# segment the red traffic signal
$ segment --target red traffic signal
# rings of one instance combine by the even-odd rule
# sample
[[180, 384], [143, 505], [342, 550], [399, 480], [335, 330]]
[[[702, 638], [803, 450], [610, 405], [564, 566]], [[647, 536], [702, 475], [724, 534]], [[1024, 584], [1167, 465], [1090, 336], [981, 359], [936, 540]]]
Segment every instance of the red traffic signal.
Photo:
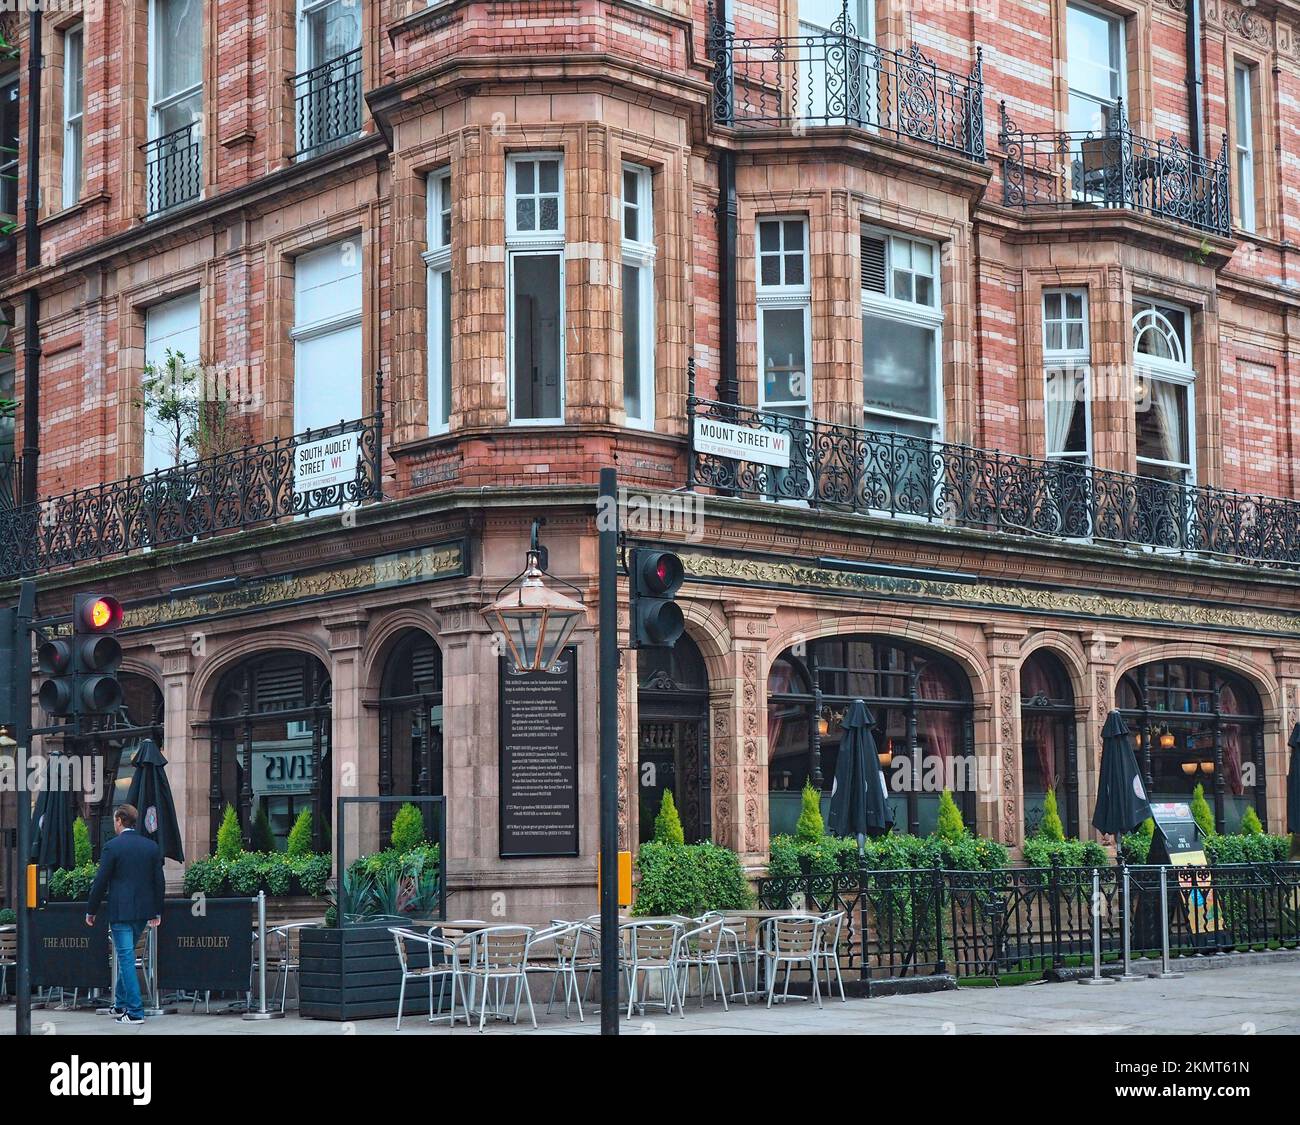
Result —
[[73, 627], [75, 633], [102, 633], [115, 631], [122, 625], [123, 611], [120, 601], [110, 596], [93, 594], [76, 595], [74, 602]]
[[629, 563], [631, 603], [630, 644], [632, 648], [672, 646], [684, 631], [684, 615], [674, 599], [684, 579], [684, 568], [679, 557], [671, 552], [638, 548], [631, 551]]

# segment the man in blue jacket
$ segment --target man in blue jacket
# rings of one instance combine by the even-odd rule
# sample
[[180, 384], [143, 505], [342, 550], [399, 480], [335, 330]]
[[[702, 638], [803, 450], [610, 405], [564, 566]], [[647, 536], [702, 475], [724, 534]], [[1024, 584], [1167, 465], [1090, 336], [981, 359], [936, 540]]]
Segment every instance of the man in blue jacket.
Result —
[[97, 874], [89, 895], [86, 924], [93, 927], [96, 913], [107, 894], [110, 929], [118, 968], [114, 1007], [110, 1011], [118, 1024], [137, 1025], [144, 1023], [143, 1009], [135, 965], [135, 947], [146, 925], [155, 927], [160, 923], [165, 889], [162, 854], [156, 843], [135, 831], [138, 815], [135, 806], [123, 803], [114, 810], [115, 838], [104, 845]]

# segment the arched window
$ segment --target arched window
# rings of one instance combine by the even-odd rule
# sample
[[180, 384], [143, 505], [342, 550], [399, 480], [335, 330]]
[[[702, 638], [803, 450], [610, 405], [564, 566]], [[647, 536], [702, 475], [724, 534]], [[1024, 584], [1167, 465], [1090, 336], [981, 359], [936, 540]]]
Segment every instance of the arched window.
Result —
[[1117, 686], [1116, 703], [1136, 735], [1140, 763], [1152, 801], [1187, 801], [1198, 783], [1215, 811], [1216, 827], [1219, 832], [1236, 832], [1247, 807], [1253, 807], [1266, 827], [1267, 812], [1262, 710], [1257, 691], [1237, 673], [1203, 661], [1183, 660], [1151, 663], [1126, 672]]
[[211, 724], [210, 843], [213, 849], [226, 804], [236, 808], [246, 845], [256, 850], [284, 850], [294, 821], [304, 808], [312, 810], [313, 848], [320, 851], [330, 847], [332, 759], [330, 755], [331, 683], [324, 665], [312, 655], [292, 652], [273, 652], [246, 659], [221, 677], [214, 697]]
[[[380, 697], [379, 793], [383, 796], [444, 796], [443, 719], [443, 671], [441, 651], [431, 637], [419, 630], [412, 630], [403, 635], [385, 662]], [[381, 838], [387, 840], [396, 808], [386, 803], [382, 808]]]
[[638, 821], [640, 842], [650, 839], [665, 789], [672, 789], [688, 844], [712, 838], [711, 771], [707, 724], [708, 682], [703, 656], [689, 636], [683, 635], [671, 649], [639, 649], [637, 655], [638, 699]]
[[[1139, 380], [1135, 400], [1135, 426], [1138, 473], [1180, 485], [1195, 483], [1195, 372], [1191, 362], [1190, 313], [1185, 309], [1147, 302], [1139, 303], [1132, 324], [1134, 358]], [[1155, 499], [1177, 504], [1177, 496]], [[1178, 546], [1177, 540], [1166, 545]]]
[[851, 635], [810, 641], [801, 651], [785, 650], [772, 665], [768, 681], [769, 803], [772, 834], [793, 831], [805, 781], [822, 790], [824, 812], [833, 782], [844, 715], [852, 700], [862, 698], [875, 718], [875, 735], [889, 786], [898, 829], [924, 834], [934, 831], [941, 790], [950, 789], [969, 828], [975, 828], [977, 779], [975, 770], [972, 699], [969, 683], [957, 664], [937, 652], [886, 637]]
[[1022, 666], [1020, 675], [1023, 803], [1026, 836], [1033, 834], [1041, 822], [1046, 793], [1055, 792], [1060, 817], [1067, 836], [1078, 836], [1077, 728], [1074, 698], [1068, 675], [1059, 658], [1047, 650], [1039, 650], [1028, 657]]

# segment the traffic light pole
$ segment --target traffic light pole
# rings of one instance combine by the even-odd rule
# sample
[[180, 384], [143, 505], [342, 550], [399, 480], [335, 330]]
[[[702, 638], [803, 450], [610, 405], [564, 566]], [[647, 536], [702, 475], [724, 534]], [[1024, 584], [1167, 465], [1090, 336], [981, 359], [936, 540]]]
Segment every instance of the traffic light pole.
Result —
[[26, 875], [31, 849], [31, 806], [27, 786], [27, 761], [31, 748], [31, 633], [35, 610], [35, 581], [27, 580], [21, 584], [15, 623], [12, 666], [10, 670], [15, 747], [15, 791], [17, 799], [16, 865], [19, 876], [16, 899], [17, 943], [15, 981], [16, 1035], [31, 1036], [31, 947]]
[[617, 476], [615, 468], [602, 468], [600, 476], [600, 496], [597, 515], [599, 533], [598, 610], [599, 703], [598, 708], [599, 839], [600, 873], [599, 883], [601, 991], [601, 1035], [619, 1035], [618, 821], [617, 675], [619, 663], [617, 627], [617, 545], [618, 541]]

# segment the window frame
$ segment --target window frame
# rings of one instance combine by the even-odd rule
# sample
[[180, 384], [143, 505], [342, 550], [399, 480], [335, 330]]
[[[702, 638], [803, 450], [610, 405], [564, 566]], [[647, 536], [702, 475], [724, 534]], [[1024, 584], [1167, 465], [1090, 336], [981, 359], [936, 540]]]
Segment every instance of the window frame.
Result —
[[[77, 204], [84, 189], [85, 91], [85, 22], [80, 20], [63, 31], [62, 134], [63, 151], [60, 192], [62, 207], [66, 209]], [[80, 77], [81, 91], [81, 103], [75, 113], [70, 112], [73, 91], [72, 44], [77, 43], [77, 71]], [[76, 130], [76, 144], [71, 143], [71, 134]]]
[[[1160, 381], [1185, 388], [1187, 452], [1186, 463], [1145, 457], [1134, 454], [1139, 477], [1144, 465], [1179, 470], [1184, 473], [1184, 486], [1193, 487], [1198, 481], [1196, 417], [1196, 399], [1195, 395], [1197, 375], [1192, 359], [1192, 326], [1193, 310], [1185, 306], [1138, 296], [1133, 302], [1134, 310], [1130, 323], [1130, 343], [1135, 371], [1139, 379]], [[1138, 334], [1146, 328], [1138, 328], [1138, 321], [1152, 313], [1159, 314], [1178, 339], [1183, 353], [1182, 362], [1139, 353], [1137, 349]], [[1175, 324], [1168, 319], [1167, 312], [1176, 312], [1183, 317], [1183, 328], [1180, 333]], [[1134, 433], [1137, 437], [1137, 400], [1134, 404]]]
[[198, 18], [200, 26], [199, 40], [200, 65], [198, 82], [180, 91], [170, 93], [159, 99], [157, 88], [158, 67], [154, 63], [161, 59], [164, 48], [160, 41], [157, 14], [157, 8], [161, 0], [148, 0], [148, 29], [149, 51], [147, 66], [147, 139], [152, 141], [166, 135], [159, 131], [160, 110], [179, 104], [198, 93], [201, 117], [204, 100], [204, 71], [203, 48], [204, 30], [201, 10]]
[[454, 394], [451, 370], [442, 370], [451, 325], [443, 322], [442, 312], [447, 294], [454, 300], [451, 230], [444, 230], [444, 216], [450, 216], [453, 201], [451, 170], [447, 167], [431, 171], [426, 178], [426, 249], [422, 256], [426, 269], [427, 364], [426, 381], [427, 428], [430, 435], [444, 434], [450, 430], [451, 400]]
[[[635, 268], [637, 277], [638, 338], [635, 342], [637, 352], [641, 411], [636, 415], [626, 412], [627, 388], [624, 379], [624, 402], [626, 422], [631, 427], [653, 430], [655, 426], [656, 407], [655, 336], [655, 281], [656, 245], [654, 239], [653, 194], [653, 171], [649, 166], [624, 161], [620, 178], [620, 213], [622, 266]], [[634, 205], [638, 223], [638, 239], [626, 238], [628, 204], [625, 198], [625, 177], [630, 174], [635, 177], [637, 185], [637, 201]], [[629, 340], [624, 332], [622, 348], [627, 349]]]
[[[860, 298], [860, 317], [871, 316], [929, 330], [934, 338], [934, 366], [931, 375], [931, 397], [934, 413], [930, 416], [913, 415], [878, 407], [868, 406], [866, 400], [866, 342], [864, 338], [860, 379], [863, 390], [863, 427], [869, 430], [871, 417], [931, 426], [930, 441], [941, 441], [944, 430], [943, 358], [943, 330], [945, 319], [942, 303], [941, 244], [907, 234], [863, 225], [859, 235], [883, 240], [885, 245], [885, 294], [859, 286]], [[934, 272], [928, 276], [932, 279], [934, 303], [930, 305], [898, 298], [894, 294], [894, 258], [896, 241], [927, 246], [931, 250]]]
[[[363, 325], [365, 290], [365, 275], [363, 255], [359, 234], [355, 233], [323, 244], [304, 248], [293, 255], [293, 321], [288, 333], [289, 339], [294, 346], [293, 357], [293, 391], [292, 398], [294, 433], [302, 433], [305, 427], [299, 424], [302, 385], [299, 375], [300, 350], [297, 344], [348, 330]], [[356, 242], [358, 260], [357, 305], [311, 320], [302, 320], [299, 286], [301, 259], [341, 247], [351, 242]], [[361, 363], [357, 371], [360, 411], [356, 417], [361, 417], [365, 413], [364, 335], [363, 331]], [[329, 425], [337, 424], [338, 420], [353, 421], [345, 413]]]
[[1128, 103], [1128, 16], [1081, 0], [1068, 0], [1066, 5], [1064, 37], [1066, 43], [1065, 76], [1067, 94], [1066, 117], [1066, 129], [1071, 129], [1071, 107], [1076, 97], [1097, 105], [1102, 105], [1095, 94], [1077, 88], [1070, 82], [1068, 42], [1069, 36], [1069, 12], [1072, 8], [1105, 21], [1115, 32], [1111, 45], [1116, 48], [1116, 60], [1113, 68], [1118, 78], [1118, 91], [1111, 97], [1110, 106], [1112, 110], [1119, 100]]
[[[1092, 466], [1094, 456], [1092, 405], [1090, 312], [1088, 288], [1084, 286], [1050, 286], [1041, 291], [1043, 346], [1044, 448], [1045, 458]], [[1051, 451], [1046, 424], [1047, 414], [1046, 404], [1049, 400], [1049, 375], [1052, 370], [1066, 371], [1077, 374], [1081, 371], [1084, 392], [1085, 449], [1081, 451]], [[1049, 296], [1078, 296], [1082, 300], [1082, 345], [1078, 348], [1048, 348], [1048, 326], [1055, 318], [1048, 318], [1047, 304]], [[1071, 318], [1063, 316], [1059, 321], [1064, 341], [1066, 326], [1076, 322]]]
[[[179, 333], [174, 331], [161, 338], [153, 335], [150, 326], [151, 318], [162, 314], [165, 310], [192, 303], [194, 308], [193, 329], [197, 338], [196, 355], [185, 356], [187, 368], [198, 367], [200, 380], [202, 377], [203, 317], [203, 293], [201, 287], [193, 287], [152, 301], [142, 309], [144, 345], [140, 377], [142, 387], [145, 369], [151, 362], [158, 363], [158, 357], [150, 358], [151, 346], [160, 339], [170, 339]], [[151, 427], [148, 408], [143, 408], [143, 419], [141, 460], [142, 474], [163, 472], [189, 464], [198, 459], [196, 451], [195, 457], [169, 463], [151, 463], [151, 454], [155, 447], [150, 443]], [[201, 398], [204, 388], [200, 386], [193, 389]], [[191, 330], [187, 321], [186, 330]]]
[[[506, 289], [508, 424], [512, 426], [552, 426], [564, 424], [567, 406], [567, 371], [566, 224], [564, 155], [562, 151], [540, 150], [507, 154], [506, 163]], [[559, 382], [558, 413], [555, 417], [519, 418], [516, 412], [516, 349], [515, 268], [519, 258], [558, 256], [559, 318], [558, 378]], [[555, 230], [522, 231], [516, 230], [516, 169], [522, 162], [538, 163], [553, 159], [557, 164], [557, 226]], [[534, 191], [532, 197], [540, 201], [542, 193]]]
[[[1233, 79], [1232, 106], [1235, 194], [1235, 218], [1240, 229], [1248, 233], [1256, 233], [1258, 229], [1257, 199], [1258, 185], [1255, 131], [1257, 120], [1257, 88], [1260, 73], [1258, 65], [1236, 56], [1233, 60]], [[1239, 84], [1239, 79], [1244, 75], [1244, 86]], [[1244, 114], [1241, 95], [1244, 88]]]
[[[757, 401], [759, 410], [799, 417], [788, 412], [797, 405], [791, 400], [769, 401], [766, 390], [765, 345], [765, 311], [802, 311], [806, 387], [803, 401], [799, 404], [804, 410], [803, 418], [810, 421], [813, 410], [813, 365], [811, 326], [810, 216], [800, 213], [779, 213], [755, 216], [756, 343]], [[803, 244], [801, 252], [804, 282], [796, 284], [786, 284], [786, 257], [793, 252], [785, 247], [786, 223], [799, 222], [803, 230]], [[773, 252], [765, 253], [762, 248], [761, 232], [763, 223], [776, 223], [779, 231], [779, 249], [774, 252], [780, 262], [780, 283], [765, 286], [762, 281], [763, 256], [771, 256]]]

